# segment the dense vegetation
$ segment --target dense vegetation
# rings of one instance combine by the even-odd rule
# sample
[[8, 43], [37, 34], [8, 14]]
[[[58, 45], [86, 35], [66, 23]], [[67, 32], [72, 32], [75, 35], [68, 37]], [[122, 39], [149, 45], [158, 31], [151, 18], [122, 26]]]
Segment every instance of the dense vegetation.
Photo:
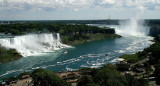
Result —
[[120, 57], [120, 58], [124, 58], [124, 62], [125, 61], [129, 63], [135, 63], [144, 59], [147, 57], [149, 52], [146, 51], [146, 49], [142, 50], [144, 51], [140, 51], [134, 54], [125, 54], [121, 56]]
[[145, 20], [145, 21], [148, 25], [152, 27], [152, 26], [156, 26], [160, 24], [160, 20], [158, 19], [151, 19], [149, 20]]
[[[14, 24], [0, 24], [0, 32], [7, 33], [12, 33], [14, 35], [18, 35], [30, 33], [34, 33], [49, 32], [58, 32], [62, 34], [60, 35], [73, 35], [78, 33], [79, 34], [95, 33], [107, 33], [114, 34], [114, 32], [112, 31], [107, 32], [106, 29], [100, 28], [95, 26], [91, 26], [80, 24], [62, 24], [46, 23], [26, 23], [20, 24], [22, 23], [18, 23]], [[109, 27], [108, 29], [110, 29]]]
[[62, 42], [66, 44], [73, 45], [83, 43], [88, 41], [97, 40], [109, 38], [109, 39], [114, 38], [119, 38], [122, 36], [115, 34], [109, 34], [97, 33], [95, 34], [86, 34], [88, 35], [83, 34], [79, 35], [80, 34], [69, 36], [61, 36]]
[[20, 74], [16, 77], [3, 78], [2, 80], [8, 84], [9, 86], [10, 82], [18, 81], [16, 80], [22, 80], [23, 78], [22, 77], [27, 75], [28, 77], [28, 75], [32, 77], [32, 82], [34, 86], [71, 86], [71, 84], [66, 82], [66, 81], [61, 79], [56, 73], [49, 71], [47, 71], [43, 69], [38, 69], [34, 70], [31, 74], [30, 72], [25, 72]]
[[[111, 64], [108, 64], [98, 69], [96, 68], [83, 68], [78, 70], [82, 77], [80, 78], [79, 79], [77, 83], [79, 84], [76, 86], [148, 86], [148, 82], [146, 80], [142, 79], [138, 79], [134, 78], [135, 77], [128, 74], [122, 75], [121, 75], [119, 71], [118, 72], [116, 66]], [[32, 72], [33, 73], [25, 72], [21, 74], [17, 77], [12, 77], [4, 79], [2, 80], [9, 82], [19, 79], [21, 79], [21, 77], [25, 75], [29, 75], [31, 76], [33, 80], [32, 82], [34, 86], [72, 86], [70, 85], [72, 84], [68, 83], [53, 72], [44, 70], [45, 69], [37, 69]]]
[[1, 24], [3, 22], [3, 24], [8, 24], [9, 23], [13, 24], [18, 23], [47, 23], [62, 24], [98, 24], [96, 23], [101, 24], [105, 24], [118, 25], [120, 20], [111, 20], [107, 19], [105, 20], [39, 20], [35, 21], [37, 20], [33, 21], [35, 20], [31, 21], [8, 21], [10, 22], [7, 21], [1, 21]]
[[[79, 86], [148, 86], [148, 82], [146, 80], [142, 79], [137, 79], [132, 76], [128, 74], [127, 74], [123, 76], [121, 75], [119, 71], [118, 72], [116, 66], [111, 64], [108, 64], [98, 69], [91, 68], [83, 69], [80, 71], [84, 72], [83, 75], [83, 77], [79, 80], [78, 85]], [[87, 72], [89, 73], [86, 73]]]
[[45, 69], [38, 69], [36, 70], [32, 73], [32, 77], [34, 86], [70, 86], [72, 85], [63, 80], [57, 75], [53, 72], [44, 70]]
[[150, 26], [150, 30], [149, 35], [153, 37], [157, 37], [158, 35], [159, 33], [160, 35], [160, 20], [156, 19], [158, 20], [148, 20], [146, 21], [149, 26]]
[[149, 59], [148, 63], [147, 61], [146, 63], [150, 66], [146, 66], [146, 68], [147, 68], [152, 65], [156, 68], [155, 69], [153, 76], [157, 78], [156, 79], [157, 84], [160, 84], [160, 35], [158, 35], [155, 39], [155, 43], [150, 46], [151, 47], [146, 48], [141, 52], [139, 52], [135, 54], [127, 55], [123, 55], [119, 57], [126, 59], [124, 60], [130, 63], [135, 63], [143, 59], [148, 57]]
[[22, 56], [14, 49], [7, 49], [3, 47], [0, 46], [0, 63], [11, 61], [17, 59], [21, 58]]

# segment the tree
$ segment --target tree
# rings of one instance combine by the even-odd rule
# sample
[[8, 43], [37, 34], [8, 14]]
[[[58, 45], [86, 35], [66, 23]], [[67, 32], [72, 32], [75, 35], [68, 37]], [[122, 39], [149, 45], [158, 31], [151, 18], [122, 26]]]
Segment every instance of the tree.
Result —
[[79, 81], [77, 86], [91, 86], [95, 85], [93, 81], [92, 77], [88, 76], [83, 76]]
[[157, 64], [155, 66], [155, 70], [154, 74], [156, 78], [156, 82], [159, 86], [160, 84], [160, 59]]
[[34, 86], [72, 86], [70, 84], [60, 78], [59, 76], [52, 72], [51, 71], [47, 71], [43, 69], [36, 69], [32, 74], [33, 82]]

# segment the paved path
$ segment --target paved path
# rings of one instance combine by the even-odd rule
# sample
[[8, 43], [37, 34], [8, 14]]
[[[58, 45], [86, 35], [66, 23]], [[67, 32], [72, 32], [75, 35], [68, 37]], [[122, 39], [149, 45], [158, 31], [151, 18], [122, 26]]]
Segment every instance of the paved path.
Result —
[[145, 62], [149, 61], [149, 57], [146, 58], [142, 60], [137, 62], [138, 63], [131, 64], [132, 67], [138, 64], [141, 64]]

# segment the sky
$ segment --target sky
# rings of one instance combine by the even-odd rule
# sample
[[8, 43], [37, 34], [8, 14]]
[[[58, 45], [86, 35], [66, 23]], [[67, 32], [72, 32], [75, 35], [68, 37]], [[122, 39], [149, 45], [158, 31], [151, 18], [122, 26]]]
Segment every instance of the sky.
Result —
[[160, 19], [160, 0], [0, 0], [0, 20], [86, 20], [105, 19], [128, 19], [132, 18], [137, 15], [140, 15], [140, 18], [143, 19]]

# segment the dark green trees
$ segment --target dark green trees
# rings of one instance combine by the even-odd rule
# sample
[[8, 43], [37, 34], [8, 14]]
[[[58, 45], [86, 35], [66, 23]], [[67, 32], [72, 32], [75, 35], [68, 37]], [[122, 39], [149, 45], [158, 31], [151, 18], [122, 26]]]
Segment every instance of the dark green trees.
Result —
[[78, 86], [96, 86], [98, 85], [94, 84], [93, 78], [90, 76], [86, 76], [88, 75], [84, 76], [83, 76], [80, 81], [79, 80]]
[[14, 49], [7, 49], [3, 47], [0, 45], [0, 63], [2, 63], [10, 61], [21, 58], [22, 56]]
[[58, 32], [62, 35], [69, 36], [77, 34], [82, 35], [82, 34], [93, 33], [102, 33], [111, 34], [115, 34], [115, 31], [113, 29], [109, 28], [102, 28], [94, 26], [90, 26], [82, 24], [63, 24], [47, 23], [17, 23], [13, 24], [3, 24], [5, 25], [1, 24], [0, 27], [0, 32], [3, 33], [12, 33], [14, 35], [19, 35], [29, 33], [33, 33], [48, 32], [53, 32], [57, 33]]
[[43, 69], [39, 69], [35, 70], [32, 74], [33, 82], [34, 86], [72, 86], [70, 84], [63, 80], [57, 75], [54, 73], [50, 71], [47, 71]]
[[[146, 80], [142, 79], [137, 79], [132, 76], [127, 74], [127, 75], [122, 76], [117, 70], [116, 66], [115, 66], [111, 64], [108, 64], [106, 65], [95, 71], [95, 70], [90, 69], [90, 73], [86, 76], [86, 75], [82, 77], [79, 81], [78, 86], [148, 86], [148, 82]], [[93, 71], [94, 73], [94, 74], [92, 73]]]
[[157, 64], [155, 66], [155, 70], [154, 74], [156, 78], [156, 82], [159, 86], [160, 84], [160, 59]]

